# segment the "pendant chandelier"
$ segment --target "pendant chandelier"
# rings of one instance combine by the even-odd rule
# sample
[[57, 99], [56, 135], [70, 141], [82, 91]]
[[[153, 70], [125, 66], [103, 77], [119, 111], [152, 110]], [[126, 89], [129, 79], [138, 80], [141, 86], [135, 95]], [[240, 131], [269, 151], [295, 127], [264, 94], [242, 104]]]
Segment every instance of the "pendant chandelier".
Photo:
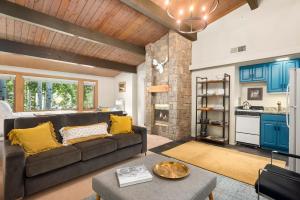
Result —
[[203, 30], [207, 27], [207, 19], [208, 21], [210, 15], [215, 11], [219, 4], [219, 0], [165, 0], [166, 9], [169, 16], [175, 20], [178, 26], [178, 31], [182, 33], [192, 33], [199, 32]]

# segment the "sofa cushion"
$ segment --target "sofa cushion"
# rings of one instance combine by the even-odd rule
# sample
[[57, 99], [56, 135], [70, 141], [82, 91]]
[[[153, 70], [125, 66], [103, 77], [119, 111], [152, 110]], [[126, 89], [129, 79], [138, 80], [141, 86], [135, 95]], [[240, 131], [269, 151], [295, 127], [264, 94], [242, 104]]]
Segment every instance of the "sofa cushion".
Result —
[[72, 164], [81, 160], [81, 154], [80, 150], [72, 146], [64, 146], [51, 150], [47, 151], [27, 157], [26, 162], [26, 175], [27, 177], [31, 177], [51, 171], [68, 165]]
[[114, 151], [117, 150], [117, 143], [116, 141], [104, 138], [100, 139], [97, 139], [84, 142], [81, 142], [73, 145], [81, 151], [81, 157], [82, 161], [84, 161], [103, 155]]
[[130, 146], [141, 143], [142, 142], [142, 138], [140, 134], [117, 134], [112, 136], [108, 138], [114, 140], [118, 143], [117, 144], [118, 149], [124, 148]]

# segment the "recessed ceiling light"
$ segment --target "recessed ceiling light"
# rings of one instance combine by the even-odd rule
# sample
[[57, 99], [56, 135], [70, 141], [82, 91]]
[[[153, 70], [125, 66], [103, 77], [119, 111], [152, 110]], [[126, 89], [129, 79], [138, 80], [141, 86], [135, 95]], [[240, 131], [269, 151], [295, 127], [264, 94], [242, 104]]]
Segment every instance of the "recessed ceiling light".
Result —
[[277, 58], [276, 61], [283, 61], [290, 60], [290, 58], [288, 57], [283, 57], [281, 58]]

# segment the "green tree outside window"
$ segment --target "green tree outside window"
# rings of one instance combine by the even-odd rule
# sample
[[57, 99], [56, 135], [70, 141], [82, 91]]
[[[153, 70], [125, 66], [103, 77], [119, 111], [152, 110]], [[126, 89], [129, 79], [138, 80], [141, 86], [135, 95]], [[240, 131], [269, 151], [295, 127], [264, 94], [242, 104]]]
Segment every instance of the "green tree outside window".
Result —
[[27, 111], [53, 110], [73, 110], [77, 109], [77, 84], [60, 82], [56, 83], [43, 82], [39, 81], [25, 81], [24, 94], [24, 110]]
[[94, 92], [95, 86], [93, 85], [84, 85], [84, 91], [83, 108], [86, 110], [95, 108], [94, 107], [94, 94], [95, 90]]
[[13, 110], [14, 110], [15, 98], [14, 87], [15, 89], [15, 83], [14, 79], [0, 79], [0, 99], [3, 100], [7, 101]]

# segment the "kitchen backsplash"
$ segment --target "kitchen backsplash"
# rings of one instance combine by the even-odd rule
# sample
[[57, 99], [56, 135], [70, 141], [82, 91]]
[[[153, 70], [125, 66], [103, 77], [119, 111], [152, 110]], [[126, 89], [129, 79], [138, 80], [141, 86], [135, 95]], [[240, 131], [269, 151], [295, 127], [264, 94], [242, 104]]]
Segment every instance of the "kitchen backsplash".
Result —
[[280, 111], [279, 112], [277, 107], [264, 107], [264, 111], [266, 112], [275, 113], [281, 112], [279, 113], [285, 113], [286, 111], [286, 107], [282, 107]]
[[[240, 98], [239, 103], [241, 106], [244, 101], [248, 101], [252, 106], [262, 106], [266, 107], [275, 108], [277, 109], [277, 102], [281, 102], [281, 107], [284, 108], [286, 107], [286, 94], [284, 93], [267, 93], [267, 90], [266, 83], [241, 83], [240, 86]], [[247, 100], [247, 94], [248, 88], [262, 88], [263, 90], [263, 99], [261, 100], [254, 100], [256, 101]]]

